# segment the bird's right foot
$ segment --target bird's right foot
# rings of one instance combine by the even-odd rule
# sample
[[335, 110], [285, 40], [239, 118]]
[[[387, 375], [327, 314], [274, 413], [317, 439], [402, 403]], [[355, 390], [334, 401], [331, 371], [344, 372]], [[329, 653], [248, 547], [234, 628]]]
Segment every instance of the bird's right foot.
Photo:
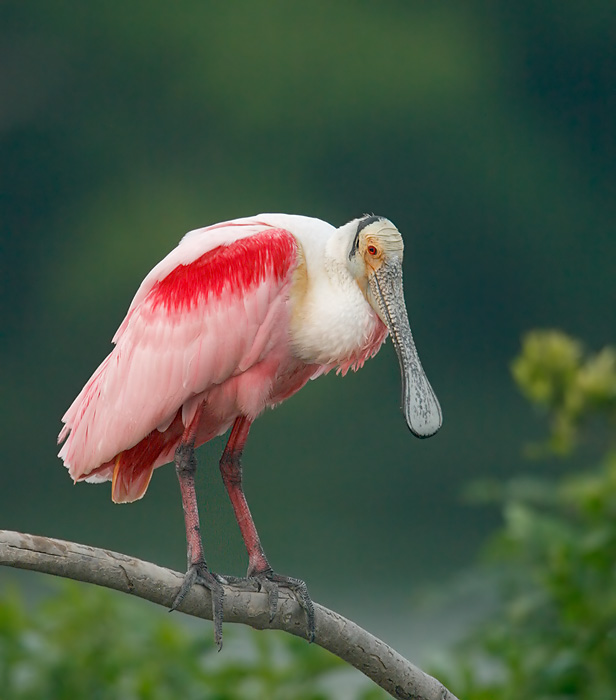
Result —
[[210, 591], [212, 604], [212, 618], [214, 626], [214, 632], [215, 642], [219, 652], [222, 647], [222, 634], [224, 590], [222, 584], [227, 583], [224, 578], [214, 573], [210, 572], [205, 562], [202, 561], [191, 564], [186, 573], [182, 584], [169, 611], [175, 611], [181, 604], [187, 594], [194, 584], [198, 584], [203, 586]]

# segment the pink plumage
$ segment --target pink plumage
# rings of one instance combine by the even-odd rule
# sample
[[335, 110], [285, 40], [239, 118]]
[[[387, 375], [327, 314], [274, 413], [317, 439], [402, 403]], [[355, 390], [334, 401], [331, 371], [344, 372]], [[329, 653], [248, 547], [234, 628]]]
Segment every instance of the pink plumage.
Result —
[[60, 441], [67, 439], [59, 453], [74, 480], [113, 480], [112, 499], [117, 502], [131, 502], [143, 496], [154, 468], [171, 461], [185, 426], [189, 424], [199, 403], [206, 402], [197, 433], [197, 446], [226, 431], [240, 413], [253, 419], [267, 406], [300, 389], [316, 370], [292, 359], [288, 345], [288, 294], [297, 259], [297, 241], [288, 231], [256, 223], [251, 226], [226, 226], [224, 242], [202, 230], [199, 236], [188, 237], [146, 277], [114, 339], [116, 345], [66, 412]]

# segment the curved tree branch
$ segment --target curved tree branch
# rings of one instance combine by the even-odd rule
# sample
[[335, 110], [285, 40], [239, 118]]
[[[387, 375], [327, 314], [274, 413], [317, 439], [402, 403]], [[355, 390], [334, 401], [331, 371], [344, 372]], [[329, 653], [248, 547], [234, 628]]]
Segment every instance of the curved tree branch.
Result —
[[[182, 574], [122, 554], [65, 541], [0, 529], [0, 564], [23, 569], [33, 570], [90, 583], [132, 594], [169, 608], [183, 579]], [[387, 645], [351, 621], [322, 606], [315, 604], [316, 628], [315, 643], [336, 655], [362, 672], [394, 697], [406, 700], [458, 700], [442, 684], [416, 667]], [[225, 585], [224, 618], [226, 622], [243, 623], [257, 629], [279, 629], [300, 637], [305, 637], [305, 616], [294, 597], [282, 590], [277, 614], [270, 624], [267, 596], [249, 583]], [[180, 606], [181, 612], [211, 620], [212, 616], [210, 593], [201, 587], [195, 585]]]

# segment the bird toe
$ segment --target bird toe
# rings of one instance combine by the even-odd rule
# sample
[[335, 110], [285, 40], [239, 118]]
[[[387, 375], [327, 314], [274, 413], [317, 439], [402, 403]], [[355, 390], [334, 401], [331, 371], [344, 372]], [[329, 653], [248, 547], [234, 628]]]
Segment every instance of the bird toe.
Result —
[[281, 586], [290, 590], [305, 613], [306, 616], [307, 638], [310, 643], [314, 642], [315, 634], [315, 614], [313, 602], [308, 592], [307, 585], [303, 580], [293, 577], [277, 574], [270, 569], [265, 571], [252, 574], [249, 578], [255, 580], [260, 589], [267, 593], [270, 617], [270, 623], [274, 618], [278, 610], [279, 590]]

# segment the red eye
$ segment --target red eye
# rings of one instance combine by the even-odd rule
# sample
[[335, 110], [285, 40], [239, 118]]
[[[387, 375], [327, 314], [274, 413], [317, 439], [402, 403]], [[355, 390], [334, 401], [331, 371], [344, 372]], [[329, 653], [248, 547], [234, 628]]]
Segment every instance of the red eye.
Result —
[[378, 252], [377, 248], [373, 245], [369, 245], [367, 248], [368, 253], [372, 256], [376, 256]]

